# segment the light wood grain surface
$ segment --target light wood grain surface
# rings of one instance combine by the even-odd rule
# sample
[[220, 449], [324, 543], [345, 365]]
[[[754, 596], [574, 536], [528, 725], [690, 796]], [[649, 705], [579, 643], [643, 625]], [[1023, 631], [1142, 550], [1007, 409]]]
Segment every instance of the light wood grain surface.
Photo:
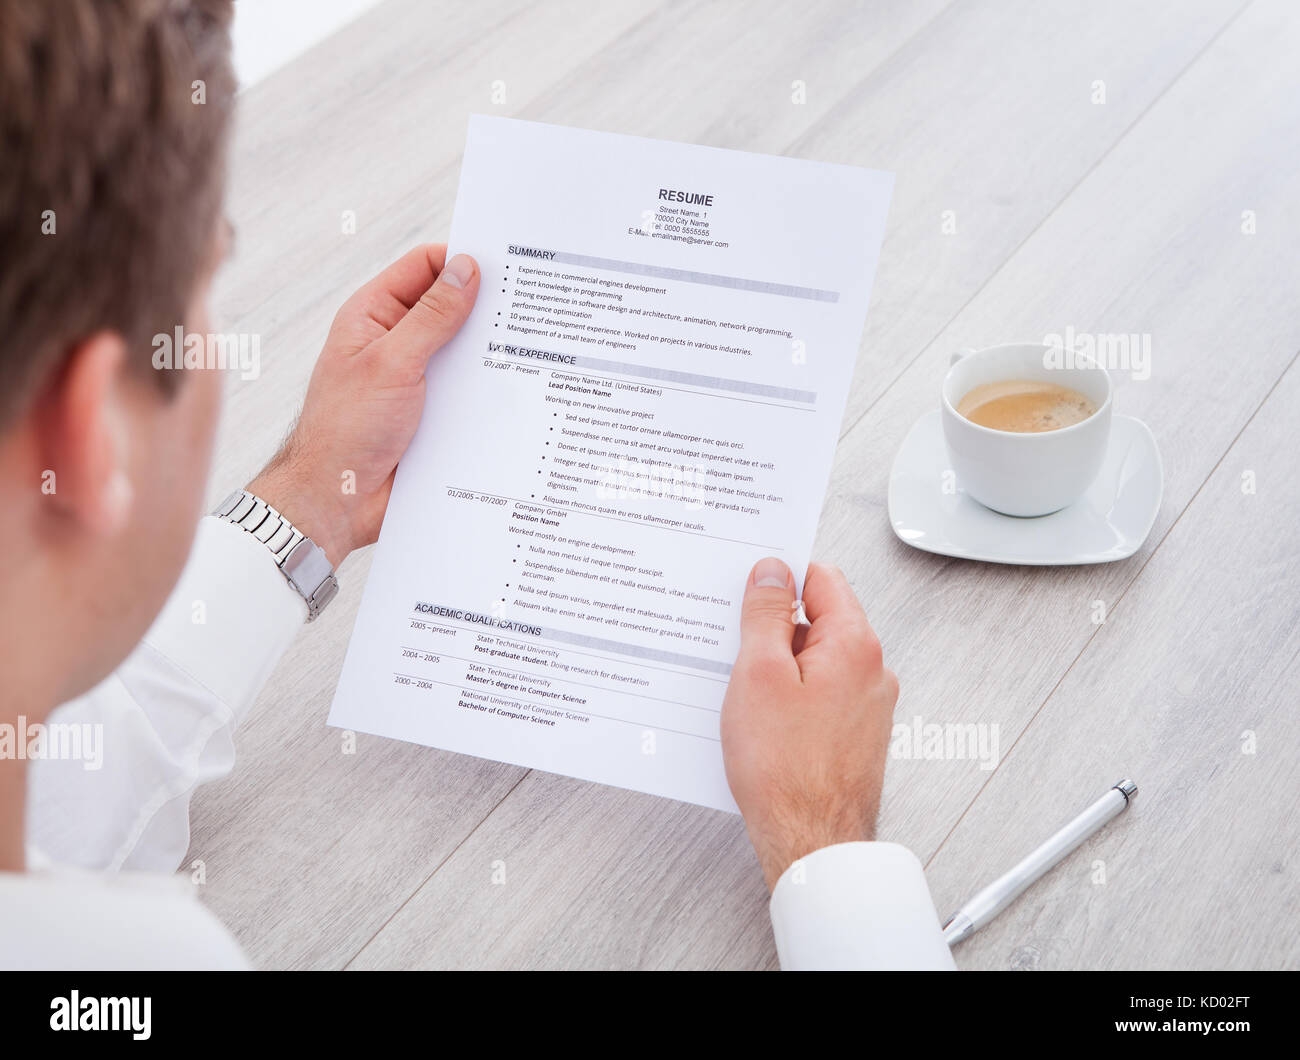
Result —
[[[999, 762], [890, 760], [880, 837], [907, 843], [923, 858], [942, 915], [1124, 774], [1142, 788], [1134, 806], [956, 953], [968, 968], [1300, 967], [1299, 817], [1300, 707], [1300, 364], [1300, 64], [1300, 9], [1286, 0], [750, 2], [386, 2], [242, 95], [229, 197], [239, 247], [215, 298], [225, 327], [263, 336], [262, 377], [231, 385], [211, 488], [213, 501], [253, 475], [290, 426], [333, 311], [352, 290], [413, 243], [446, 237], [468, 113], [480, 112], [886, 169], [898, 175], [889, 225], [815, 553], [849, 574], [902, 681], [898, 720], [996, 725]], [[341, 597], [287, 654], [238, 736], [238, 770], [194, 800], [192, 856], [206, 863], [205, 898], [262, 967], [776, 968], [764, 888], [738, 817], [656, 798], [363, 735], [353, 756], [324, 721], [369, 564], [364, 553], [343, 565]], [[980, 564], [911, 551], [891, 534], [884, 505], [891, 459], [912, 423], [933, 407], [950, 351], [1065, 332], [1149, 335], [1151, 378], [1118, 377], [1117, 409], [1149, 423], [1164, 453], [1165, 498], [1148, 542], [1129, 560], [1097, 567], [1023, 568]], [[356, 233], [340, 232], [345, 210], [356, 211]], [[792, 103], [792, 81], [806, 83], [806, 103]]]

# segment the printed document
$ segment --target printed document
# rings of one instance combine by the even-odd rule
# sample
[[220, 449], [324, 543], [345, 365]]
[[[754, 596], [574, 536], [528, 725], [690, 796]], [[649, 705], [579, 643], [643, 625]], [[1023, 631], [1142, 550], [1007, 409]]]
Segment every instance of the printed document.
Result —
[[741, 599], [751, 565], [769, 554], [787, 562], [803, 583], [862, 333], [892, 187], [891, 174], [858, 168], [478, 116], [471, 119], [448, 250], [473, 254], [483, 271], [478, 302], [463, 329], [429, 363], [424, 417], [398, 472], [329, 720], [329, 724], [736, 812], [722, 769], [719, 714], [738, 644]]

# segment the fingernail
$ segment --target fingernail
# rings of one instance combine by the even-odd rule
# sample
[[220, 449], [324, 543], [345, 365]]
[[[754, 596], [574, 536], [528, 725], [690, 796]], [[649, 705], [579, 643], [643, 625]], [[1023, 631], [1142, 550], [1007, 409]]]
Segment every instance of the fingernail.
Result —
[[790, 577], [788, 568], [781, 560], [771, 557], [761, 559], [754, 569], [753, 578], [755, 587], [767, 587], [784, 588], [788, 587]]
[[438, 279], [455, 288], [464, 288], [473, 276], [474, 268], [473, 258], [463, 254], [456, 254], [445, 266]]

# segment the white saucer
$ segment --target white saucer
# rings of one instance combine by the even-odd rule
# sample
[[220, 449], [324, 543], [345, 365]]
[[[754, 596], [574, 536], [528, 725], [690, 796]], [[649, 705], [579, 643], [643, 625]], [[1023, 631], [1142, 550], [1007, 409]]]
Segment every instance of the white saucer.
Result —
[[956, 481], [954, 491], [939, 410], [924, 415], [910, 430], [894, 461], [888, 492], [889, 517], [895, 534], [906, 544], [933, 553], [988, 562], [1031, 565], [1071, 565], [1109, 562], [1129, 557], [1142, 545], [1156, 518], [1163, 492], [1163, 465], [1151, 431], [1140, 419], [1114, 414], [1106, 459], [1095, 481], [1081, 499], [1059, 512], [1036, 518], [1017, 518], [996, 513], [970, 498]]

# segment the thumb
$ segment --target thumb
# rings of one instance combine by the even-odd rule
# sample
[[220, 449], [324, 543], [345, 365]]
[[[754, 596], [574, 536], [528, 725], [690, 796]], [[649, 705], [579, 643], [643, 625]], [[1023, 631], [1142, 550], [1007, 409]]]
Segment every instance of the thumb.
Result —
[[747, 582], [742, 606], [741, 625], [741, 655], [766, 654], [777, 650], [792, 655], [792, 642], [795, 629], [794, 613], [795, 593], [793, 576], [788, 566], [779, 559], [769, 557], [761, 560], [755, 565]]
[[410, 366], [422, 371], [429, 357], [449, 341], [463, 324], [474, 304], [480, 284], [480, 271], [475, 260], [466, 254], [458, 254], [447, 262], [432, 284], [383, 339], [386, 358], [411, 362]]

